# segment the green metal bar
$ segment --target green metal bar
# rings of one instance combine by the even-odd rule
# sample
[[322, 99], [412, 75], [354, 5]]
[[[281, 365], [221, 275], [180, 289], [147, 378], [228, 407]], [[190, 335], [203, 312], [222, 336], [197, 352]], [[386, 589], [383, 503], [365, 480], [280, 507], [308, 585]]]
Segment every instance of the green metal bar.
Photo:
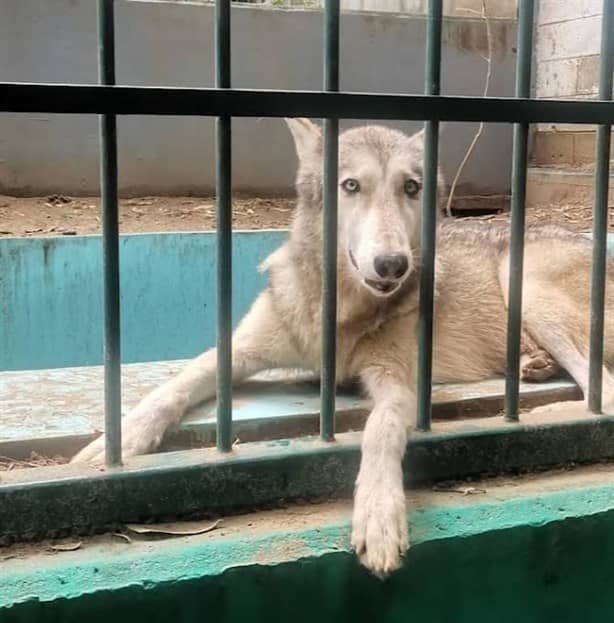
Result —
[[[217, 303], [217, 427], [216, 435], [218, 451], [230, 452], [232, 448], [232, 208], [231, 149], [231, 116], [222, 114], [216, 121], [216, 141], [217, 145], [216, 176], [217, 199], [216, 203], [217, 233], [216, 247], [217, 255], [217, 277], [216, 281]], [[230, 5], [229, 0], [216, 0], [216, 87], [222, 89], [231, 88]]]
[[[324, 444], [316, 439], [290, 441], [286, 444], [266, 442], [239, 446], [237, 454], [219, 455], [215, 449], [195, 450], [145, 456], [126, 460], [126, 465], [111, 472], [81, 471], [76, 465], [4, 472], [0, 489], [0, 544], [14, 538], [29, 539], [102, 530], [117, 523], [163, 520], [212, 513], [228, 513], [289, 500], [350, 496], [360, 461], [360, 433], [339, 433], [335, 444]], [[411, 437], [403, 471], [411, 484], [427, 483], [474, 476], [483, 473], [502, 473], [560, 465], [570, 462], [582, 463], [614, 458], [614, 417], [590, 416], [554, 424], [520, 424], [512, 426], [503, 423], [471, 432], [463, 430], [447, 433], [426, 433]]]
[[[333, 441], [335, 436], [336, 353], [337, 285], [337, 190], [338, 162], [338, 118], [326, 118], [324, 124], [323, 233], [322, 294], [322, 346], [320, 435], [323, 441]], [[337, 91], [339, 87], [339, 36], [340, 8], [338, 0], [327, 0], [325, 5], [324, 20], [324, 87], [326, 91]]]
[[[427, 121], [425, 125], [423, 197], [421, 246], [420, 304], [418, 330], [417, 421], [417, 430], [425, 432], [431, 429], [432, 351], [434, 278], [437, 211], [437, 180], [439, 123], [435, 121]], [[442, 0], [429, 0], [427, 23], [425, 78], [425, 94], [438, 96], [440, 92], [441, 56]]]
[[287, 117], [341, 118], [345, 119], [439, 121], [502, 123], [561, 123], [600, 124], [611, 123], [614, 107], [613, 102], [590, 100], [538, 100], [515, 98], [373, 94], [339, 92], [193, 88], [39, 84], [0, 83], [0, 112], [68, 114], [170, 115], [209, 117], [216, 116], [280, 118]]
[[[604, 345], [604, 327], [608, 217], [608, 201], [610, 156], [611, 124], [604, 124], [597, 127], [596, 150], [595, 191], [593, 229], [593, 249], [592, 272], [590, 353], [588, 402], [590, 410], [595, 413], [602, 413], [602, 380]], [[612, 100], [614, 59], [614, 1], [604, 0], [603, 7], [601, 38], [599, 100]]]
[[[104, 393], [105, 415], [105, 458], [107, 466], [115, 466], [121, 464], [121, 368], [119, 248], [118, 203], [117, 143], [116, 116], [111, 113], [106, 113], [100, 117], [100, 167], [102, 218], [104, 325]], [[98, 57], [99, 79], [102, 84], [115, 85], [114, 1], [115, 0], [98, 0]]]
[[[529, 125], [524, 122], [514, 124], [513, 138], [512, 187], [511, 210], [510, 258], [508, 309], [506, 385], [505, 406], [505, 420], [518, 422], [519, 400], [521, 318], [525, 214], [527, 153]], [[515, 95], [519, 98], [528, 98], [530, 94], [533, 35], [534, 7], [534, 0], [519, 0], [519, 24]]]

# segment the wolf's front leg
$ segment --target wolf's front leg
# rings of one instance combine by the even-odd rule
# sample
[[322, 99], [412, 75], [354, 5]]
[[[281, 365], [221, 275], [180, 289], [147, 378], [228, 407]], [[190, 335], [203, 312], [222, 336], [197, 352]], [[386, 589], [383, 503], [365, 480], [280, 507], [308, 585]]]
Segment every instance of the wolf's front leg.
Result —
[[388, 368], [373, 368], [364, 371], [361, 378], [374, 401], [374, 407], [367, 421], [363, 435], [361, 464], [355, 490], [352, 532], [352, 544], [362, 564], [378, 576], [383, 577], [400, 567], [402, 557], [408, 546], [408, 533], [405, 498], [403, 486], [402, 461], [406, 448], [409, 427], [414, 420], [415, 406], [415, 396], [405, 375], [396, 375]]
[[[128, 457], [156, 450], [169, 426], [179, 422], [189, 408], [214, 396], [216, 389], [217, 349], [210, 349], [190, 362], [182, 372], [147, 395], [122, 421], [122, 456]], [[257, 299], [234, 333], [232, 355], [233, 383], [269, 368], [298, 366], [299, 359], [291, 345], [290, 340], [271, 303], [269, 291], [265, 291]], [[85, 461], [100, 462], [104, 461], [104, 435], [85, 447], [71, 462], [81, 462]]]

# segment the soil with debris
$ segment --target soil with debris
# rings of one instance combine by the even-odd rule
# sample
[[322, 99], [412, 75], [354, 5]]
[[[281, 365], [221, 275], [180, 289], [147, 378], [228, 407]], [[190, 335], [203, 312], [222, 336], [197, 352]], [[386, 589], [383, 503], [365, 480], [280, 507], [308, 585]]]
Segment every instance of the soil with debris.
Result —
[[[48, 197], [17, 198], [0, 195], [0, 236], [14, 236], [21, 237], [96, 234], [101, 230], [99, 197], [71, 197], [60, 195], [53, 195]], [[199, 231], [215, 229], [215, 197], [140, 197], [120, 200], [120, 232], [127, 233], [174, 231]], [[290, 224], [295, 201], [288, 198], [244, 197], [238, 196], [233, 199], [233, 227], [237, 229], [270, 229], [287, 228]], [[576, 204], [557, 204], [532, 206], [527, 211], [527, 223], [557, 223], [575, 231], [590, 231], [592, 224], [592, 204], [588, 201]], [[485, 221], [507, 221], [510, 215], [505, 212], [469, 218]], [[614, 206], [610, 206], [610, 230], [614, 231]]]
[[[70, 197], [62, 195], [54, 195], [47, 197], [18, 198], [0, 195], [0, 237], [15, 236], [22, 237], [97, 234], [101, 232], [100, 201], [98, 197]], [[120, 200], [119, 213], [119, 224], [121, 233], [133, 233], [175, 231], [198, 231], [215, 229], [215, 197], [143, 197]], [[233, 200], [233, 227], [237, 229], [276, 229], [289, 227], [294, 203], [294, 199], [247, 197], [238, 197]]]
[[50, 466], [55, 466], [68, 463], [69, 459], [65, 457], [59, 456], [50, 457], [41, 455], [35, 452], [32, 452], [29, 459], [25, 460], [21, 459], [16, 459], [9, 457], [0, 455], [0, 472], [5, 472], [17, 469], [32, 468]]

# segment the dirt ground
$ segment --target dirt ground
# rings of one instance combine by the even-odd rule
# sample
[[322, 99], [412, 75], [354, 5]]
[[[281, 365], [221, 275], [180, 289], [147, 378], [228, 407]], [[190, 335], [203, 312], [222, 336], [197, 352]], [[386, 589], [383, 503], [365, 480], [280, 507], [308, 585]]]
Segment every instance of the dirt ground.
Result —
[[[96, 197], [71, 197], [60, 195], [53, 195], [48, 197], [19, 198], [0, 196], [0, 236], [48, 236], [94, 234], [101, 231], [100, 200]], [[120, 200], [120, 232], [126, 233], [215, 230], [215, 197], [143, 197]], [[259, 229], [284, 228], [288, 226], [295, 200], [284, 198], [237, 197], [233, 202], [233, 227], [239, 229]]]
[[[20, 198], [0, 196], [0, 237], [13, 236], [23, 237], [94, 234], [101, 230], [99, 199], [95, 197], [71, 197], [60, 195], [46, 197]], [[120, 200], [120, 232], [126, 233], [215, 230], [215, 199], [211, 197], [143, 197]], [[283, 198], [245, 197], [237, 196], [233, 202], [233, 227], [237, 229], [265, 229], [286, 228], [290, 223], [295, 199]], [[592, 220], [592, 205], [588, 202], [577, 204], [559, 204], [532, 206], [527, 211], [527, 222], [557, 223], [576, 231], [590, 231]], [[473, 217], [480, 220], [493, 221], [506, 221], [510, 217], [506, 212]], [[614, 231], [614, 204], [610, 209], [610, 230]]]

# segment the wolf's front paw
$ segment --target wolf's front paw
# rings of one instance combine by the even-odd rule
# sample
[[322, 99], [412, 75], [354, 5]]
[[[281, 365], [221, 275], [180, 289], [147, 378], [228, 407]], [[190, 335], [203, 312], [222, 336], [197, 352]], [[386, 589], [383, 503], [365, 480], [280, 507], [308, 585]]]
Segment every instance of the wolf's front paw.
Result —
[[[141, 454], [145, 454], [156, 447], [160, 440], [147, 437], [143, 423], [137, 420], [133, 420], [130, 422], [125, 422], [122, 427], [122, 459]], [[88, 462], [95, 464], [100, 464], [105, 462], [105, 435], [103, 434], [80, 451], [76, 456], [71, 459], [71, 463]]]
[[[158, 447], [166, 430], [170, 424], [179, 420], [183, 411], [183, 403], [178, 397], [161, 395], [154, 392], [139, 404], [129, 415], [122, 419], [122, 459], [151, 452]], [[70, 463], [84, 462], [103, 463], [105, 459], [105, 436], [103, 435], [83, 449], [72, 459]]]
[[364, 485], [359, 485], [356, 491], [354, 507], [352, 531], [352, 545], [362, 564], [381, 579], [401, 567], [402, 558], [408, 547], [408, 533], [405, 498], [402, 490], [395, 492], [380, 486], [375, 490]]

